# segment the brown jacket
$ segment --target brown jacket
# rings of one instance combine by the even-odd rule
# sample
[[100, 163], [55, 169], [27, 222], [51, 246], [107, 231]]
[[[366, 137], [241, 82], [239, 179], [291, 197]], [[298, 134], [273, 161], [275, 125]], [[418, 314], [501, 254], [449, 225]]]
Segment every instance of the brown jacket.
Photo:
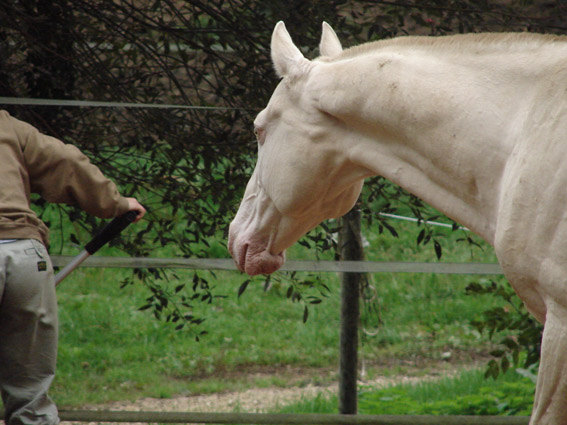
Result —
[[48, 245], [48, 228], [30, 208], [30, 193], [38, 193], [48, 202], [74, 204], [88, 213], [101, 218], [111, 218], [128, 211], [128, 201], [120, 195], [114, 183], [107, 179], [96, 166], [90, 163], [89, 159], [75, 147], [64, 143], [52, 137], [41, 134], [36, 128], [12, 117], [5, 111], [0, 111], [0, 239], [19, 239], [26, 238], [37, 239]]

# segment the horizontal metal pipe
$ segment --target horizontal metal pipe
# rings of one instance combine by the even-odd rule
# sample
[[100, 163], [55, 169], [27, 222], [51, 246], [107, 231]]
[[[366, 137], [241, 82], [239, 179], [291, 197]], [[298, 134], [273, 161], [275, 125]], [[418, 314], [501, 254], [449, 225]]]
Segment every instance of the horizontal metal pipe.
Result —
[[61, 421], [86, 422], [124, 422], [163, 423], [196, 423], [219, 424], [292, 425], [389, 425], [527, 425], [530, 417], [522, 416], [460, 416], [400, 415], [354, 415], [332, 414], [283, 414], [261, 413], [220, 413], [121, 411], [73, 410], [60, 410], [60, 417]]
[[[280, 269], [286, 271], [336, 272], [353, 273], [417, 273], [450, 274], [497, 275], [502, 275], [502, 268], [497, 263], [427, 263], [360, 261], [308, 261], [288, 260]], [[207, 270], [237, 270], [233, 260], [229, 259], [207, 258], [158, 258], [136, 257], [109, 257], [91, 256], [84, 261], [80, 267], [136, 268], [169, 268]], [[52, 256], [53, 265], [63, 267], [74, 257], [68, 256]]]

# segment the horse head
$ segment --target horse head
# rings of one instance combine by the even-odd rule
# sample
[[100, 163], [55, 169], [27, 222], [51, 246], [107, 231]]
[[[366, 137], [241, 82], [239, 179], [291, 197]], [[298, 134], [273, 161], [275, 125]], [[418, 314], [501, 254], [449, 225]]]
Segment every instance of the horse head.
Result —
[[345, 151], [344, 144], [348, 137], [340, 121], [320, 108], [318, 89], [321, 79], [330, 78], [324, 71], [325, 58], [336, 56], [342, 51], [341, 44], [331, 27], [324, 22], [320, 48], [322, 59], [311, 61], [306, 59], [294, 44], [282, 21], [274, 29], [271, 41], [271, 55], [276, 73], [281, 79], [266, 108], [259, 113], [254, 123], [254, 130], [258, 143], [258, 157], [256, 167], [246, 188], [241, 204], [229, 230], [229, 249], [239, 269], [251, 275], [273, 273], [284, 263], [286, 249], [323, 220], [342, 216], [354, 205], [360, 193], [364, 177], [369, 173], [354, 166]]

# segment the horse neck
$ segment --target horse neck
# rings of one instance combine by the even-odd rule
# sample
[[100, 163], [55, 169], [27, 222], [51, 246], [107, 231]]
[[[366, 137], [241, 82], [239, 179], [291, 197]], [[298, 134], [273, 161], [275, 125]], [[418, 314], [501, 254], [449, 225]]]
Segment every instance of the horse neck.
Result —
[[325, 64], [319, 70], [324, 73], [317, 82], [316, 96], [322, 109], [339, 120], [345, 131], [346, 148], [352, 162], [374, 174], [386, 177], [478, 234], [489, 242], [493, 243], [502, 175], [515, 143], [514, 124], [529, 105], [530, 78], [510, 77], [510, 69], [500, 70], [492, 63], [463, 66], [440, 58], [420, 56], [406, 56], [387, 52]]

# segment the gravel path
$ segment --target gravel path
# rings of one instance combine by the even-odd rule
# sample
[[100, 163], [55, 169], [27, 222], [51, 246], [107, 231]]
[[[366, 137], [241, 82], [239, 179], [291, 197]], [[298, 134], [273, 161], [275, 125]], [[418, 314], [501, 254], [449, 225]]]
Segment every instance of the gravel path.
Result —
[[[111, 410], [119, 410], [136, 411], [140, 410], [161, 411], [213, 412], [231, 412], [238, 411], [252, 413], [264, 412], [282, 405], [286, 405], [300, 400], [304, 397], [312, 398], [320, 394], [325, 395], [338, 394], [338, 383], [328, 386], [319, 386], [309, 385], [302, 387], [280, 388], [275, 387], [267, 388], [256, 388], [238, 392], [231, 392], [208, 395], [185, 396], [168, 399], [142, 398], [134, 402], [116, 402], [105, 407]], [[382, 378], [362, 383], [366, 386], [378, 388], [392, 384], [421, 382], [428, 380], [440, 379], [441, 375], [429, 375], [424, 377], [402, 377]]]
[[[262, 388], [255, 388], [237, 392], [229, 392], [207, 395], [197, 395], [173, 397], [168, 399], [144, 398], [131, 402], [119, 402], [111, 403], [100, 406], [90, 406], [85, 408], [97, 410], [138, 411], [185, 412], [240, 412], [255, 413], [266, 412], [277, 407], [295, 402], [305, 397], [314, 397], [320, 394], [325, 395], [338, 394], [338, 384], [334, 383], [330, 385], [320, 386], [309, 384], [305, 386], [282, 388], [278, 387]], [[393, 384], [404, 383], [414, 383], [438, 379], [453, 375], [459, 370], [468, 367], [475, 367], [473, 365], [449, 366], [434, 373], [418, 376], [401, 376], [385, 377], [359, 382], [363, 386], [378, 388]], [[77, 425], [70, 422], [62, 422], [61, 425]]]

